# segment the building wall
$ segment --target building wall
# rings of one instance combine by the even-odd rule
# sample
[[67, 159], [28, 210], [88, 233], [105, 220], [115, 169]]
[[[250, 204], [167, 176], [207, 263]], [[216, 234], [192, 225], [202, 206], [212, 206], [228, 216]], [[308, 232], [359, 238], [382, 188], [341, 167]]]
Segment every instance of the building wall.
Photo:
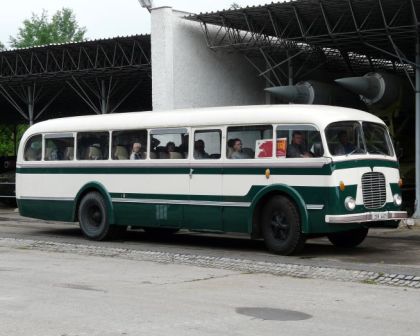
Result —
[[266, 104], [266, 97], [263, 90], [265, 86], [264, 80], [258, 77], [255, 69], [241, 55], [219, 51], [215, 52], [208, 48], [200, 24], [183, 19], [188, 13], [174, 10], [168, 6], [152, 9], [151, 41], [152, 47], [152, 96], [153, 110], [161, 110], [181, 108], [240, 105]]

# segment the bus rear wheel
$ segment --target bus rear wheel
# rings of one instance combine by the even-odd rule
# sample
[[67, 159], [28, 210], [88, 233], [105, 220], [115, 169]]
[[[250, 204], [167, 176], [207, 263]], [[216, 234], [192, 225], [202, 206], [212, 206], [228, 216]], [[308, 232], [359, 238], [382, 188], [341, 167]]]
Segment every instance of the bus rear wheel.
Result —
[[109, 222], [109, 218], [106, 203], [102, 195], [98, 192], [90, 192], [84, 196], [80, 203], [78, 211], [78, 216], [81, 230], [84, 236], [89, 239], [99, 241], [110, 237], [113, 232], [111, 229]]
[[327, 235], [328, 238], [333, 245], [340, 248], [352, 248], [357, 246], [361, 244], [365, 239], [368, 233], [369, 229], [362, 227], [363, 228], [353, 229], [355, 230], [341, 232], [331, 233]]
[[305, 242], [305, 237], [302, 232], [299, 212], [295, 204], [286, 196], [279, 195], [270, 199], [264, 207], [262, 217], [262, 232], [265, 243], [268, 249], [276, 254], [287, 255], [295, 254], [299, 252], [303, 249]]

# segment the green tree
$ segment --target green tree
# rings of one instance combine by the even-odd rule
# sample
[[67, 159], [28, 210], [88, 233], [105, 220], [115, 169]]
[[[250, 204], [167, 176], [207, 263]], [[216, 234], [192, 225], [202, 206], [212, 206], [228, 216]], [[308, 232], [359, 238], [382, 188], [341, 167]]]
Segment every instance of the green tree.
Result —
[[27, 129], [30, 126], [26, 124], [20, 124], [15, 126], [9, 125], [0, 124], [0, 156], [16, 155], [15, 150], [15, 141], [17, 147], [21, 138], [23, 134]]
[[0, 41], [0, 51], [4, 50], [5, 48], [4, 44]]
[[229, 9], [232, 10], [236, 10], [241, 8], [242, 7], [238, 4], [234, 2], [234, 3], [231, 4]]
[[71, 9], [67, 8], [60, 9], [50, 19], [46, 10], [43, 10], [40, 15], [33, 13], [31, 19], [27, 19], [23, 21], [23, 27], [19, 28], [19, 31], [16, 37], [10, 36], [10, 45], [15, 48], [29, 47], [54, 43], [78, 42], [82, 41], [86, 32], [86, 28], [78, 25], [75, 15]]

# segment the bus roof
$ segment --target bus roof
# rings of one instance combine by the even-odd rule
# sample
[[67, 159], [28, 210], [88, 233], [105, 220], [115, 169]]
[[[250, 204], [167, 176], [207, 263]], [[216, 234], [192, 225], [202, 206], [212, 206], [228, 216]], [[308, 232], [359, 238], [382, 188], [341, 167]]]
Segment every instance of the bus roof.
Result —
[[286, 105], [264, 105], [186, 109], [157, 112], [135, 112], [72, 117], [52, 119], [38, 123], [29, 128], [24, 137], [37, 133], [50, 132], [92, 131], [107, 130], [124, 130], [148, 128], [199, 126], [205, 127], [210, 126], [231, 125], [296, 123], [312, 124], [316, 125], [322, 130], [329, 124], [336, 121], [361, 120], [384, 124], [382, 120], [371, 114], [359, 110], [341, 107], [321, 105], [305, 105], [290, 104]]

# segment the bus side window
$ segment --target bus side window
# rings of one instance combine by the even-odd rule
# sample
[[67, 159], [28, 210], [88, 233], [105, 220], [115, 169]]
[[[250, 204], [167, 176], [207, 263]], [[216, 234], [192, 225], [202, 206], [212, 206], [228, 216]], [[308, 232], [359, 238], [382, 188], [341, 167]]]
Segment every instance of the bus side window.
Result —
[[276, 158], [306, 158], [321, 157], [324, 153], [320, 133], [313, 125], [286, 125], [282, 126], [278, 126], [276, 130]]
[[186, 159], [188, 156], [188, 142], [189, 136], [187, 128], [177, 128], [175, 129], [157, 129], [151, 130], [150, 135], [150, 140], [151, 144], [150, 149], [150, 159]]
[[40, 135], [35, 135], [30, 138], [26, 143], [24, 153], [24, 160], [27, 161], [39, 161], [41, 160], [42, 152], [42, 136]]
[[227, 138], [226, 157], [229, 159], [255, 159], [270, 158], [272, 157], [273, 139], [273, 125], [256, 125], [254, 126], [242, 126], [228, 127], [227, 132]]
[[128, 131], [116, 131], [112, 132], [112, 147], [111, 154], [113, 160], [142, 160], [146, 159], [147, 149], [147, 130], [132, 130]]
[[198, 160], [203, 159], [220, 159], [221, 155], [221, 130], [197, 130], [194, 134], [194, 148], [193, 155], [194, 159]]
[[109, 132], [83, 132], [77, 134], [77, 160], [108, 160], [109, 140]]
[[47, 161], [73, 160], [74, 156], [74, 136], [61, 136], [53, 135], [55, 136], [45, 135], [45, 143], [44, 160]]

